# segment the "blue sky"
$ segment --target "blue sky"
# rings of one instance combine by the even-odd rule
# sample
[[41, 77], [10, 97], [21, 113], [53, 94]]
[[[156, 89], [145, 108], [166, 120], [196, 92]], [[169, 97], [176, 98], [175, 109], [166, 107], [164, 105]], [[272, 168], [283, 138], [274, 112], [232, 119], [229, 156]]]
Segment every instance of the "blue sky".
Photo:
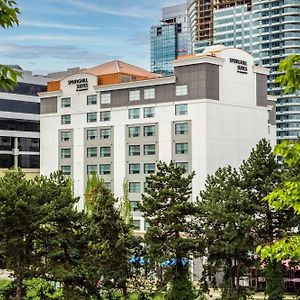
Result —
[[11, 64], [18, 64], [24, 69], [33, 70], [35, 74], [43, 74], [47, 72], [63, 70], [72, 67], [85, 67], [97, 65], [110, 60], [118, 59], [150, 70], [150, 45], [149, 30], [152, 25], [159, 24], [162, 7], [186, 2], [182, 0], [17, 0], [18, 5], [21, 11], [20, 20], [20, 26], [6, 30], [0, 29], [0, 63]]

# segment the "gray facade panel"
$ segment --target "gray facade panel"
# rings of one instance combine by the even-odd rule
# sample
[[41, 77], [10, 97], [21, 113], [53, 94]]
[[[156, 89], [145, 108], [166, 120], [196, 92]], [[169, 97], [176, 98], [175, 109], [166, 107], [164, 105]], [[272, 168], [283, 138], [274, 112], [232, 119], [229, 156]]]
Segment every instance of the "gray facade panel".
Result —
[[272, 106], [272, 108], [269, 112], [269, 123], [272, 125], [276, 125], [276, 103], [272, 101], [268, 101], [268, 105], [271, 106]]
[[257, 106], [261, 106], [266, 107], [267, 105], [267, 75], [260, 74], [256, 74], [256, 102]]
[[57, 97], [50, 97], [46, 98], [41, 98], [40, 107], [40, 112], [41, 114], [52, 113], [57, 113]]
[[[115, 90], [111, 91], [111, 104], [102, 105], [102, 108], [120, 107], [127, 106], [144, 105], [156, 103], [162, 103], [180, 101], [192, 100], [208, 98], [214, 100], [219, 100], [219, 66], [205, 63], [205, 64], [190, 65], [175, 68], [176, 83], [172, 84], [160, 85], [140, 88], [140, 100], [134, 101], [129, 101], [129, 91], [138, 89], [129, 89]], [[188, 85], [188, 96], [176, 96], [176, 85]], [[144, 99], [144, 89], [155, 88], [155, 99]]]

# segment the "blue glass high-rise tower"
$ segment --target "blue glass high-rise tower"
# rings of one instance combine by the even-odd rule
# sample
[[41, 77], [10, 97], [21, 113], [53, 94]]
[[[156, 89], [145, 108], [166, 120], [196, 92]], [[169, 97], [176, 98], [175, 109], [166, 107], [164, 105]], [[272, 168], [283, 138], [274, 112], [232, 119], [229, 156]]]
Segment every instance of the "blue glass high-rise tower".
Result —
[[151, 71], [165, 75], [169, 75], [173, 74], [173, 70], [172, 61], [176, 59], [178, 56], [187, 54], [191, 52], [190, 29], [187, 14], [187, 4], [179, 4], [181, 5], [172, 6], [163, 8], [163, 17], [160, 26], [152, 26], [150, 31], [151, 35]]

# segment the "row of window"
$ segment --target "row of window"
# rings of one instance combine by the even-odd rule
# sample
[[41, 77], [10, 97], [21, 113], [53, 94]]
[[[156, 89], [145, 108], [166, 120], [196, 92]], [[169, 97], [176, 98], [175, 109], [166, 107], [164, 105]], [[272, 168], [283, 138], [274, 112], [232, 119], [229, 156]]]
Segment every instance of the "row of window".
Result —
[[[140, 108], [133, 108], [128, 110], [128, 118], [131, 119], [139, 119], [140, 117]], [[143, 114], [144, 118], [150, 118], [155, 116], [155, 107], [145, 107], [143, 110]]]
[[[110, 146], [106, 146], [104, 147], [100, 147], [100, 157], [110, 157], [111, 155], [111, 148]], [[97, 157], [98, 149], [98, 147], [87, 147], [87, 157]]]
[[[188, 143], [175, 143], [175, 154], [188, 154]], [[146, 155], [156, 155], [156, 145], [154, 144], [146, 144], [144, 145], [143, 146], [143, 154]], [[141, 155], [141, 145], [129, 145], [129, 156], [137, 156]], [[110, 146], [106, 146], [104, 147], [100, 147], [100, 157], [110, 157], [111, 155], [111, 148]], [[87, 157], [97, 157], [98, 149], [97, 147], [87, 147]], [[66, 158], [71, 158], [71, 148], [62, 148], [61, 151], [61, 158], [65, 159]]]
[[[180, 123], [175, 123], [175, 134], [178, 135], [183, 135], [188, 134], [188, 123], [184, 122], [178, 122]], [[141, 135], [141, 127], [139, 126], [132, 126], [128, 127], [128, 136], [131, 137], [140, 137]], [[155, 136], [155, 125], [144, 125], [143, 128], [143, 135], [144, 137]], [[103, 128], [105, 129], [100, 129], [99, 134], [100, 139], [109, 139], [111, 136], [111, 129], [109, 128]], [[87, 140], [96, 140], [98, 136], [98, 130], [96, 129], [90, 129], [88, 130], [87, 131], [87, 137], [86, 135]], [[70, 141], [72, 132], [70, 130], [66, 130], [61, 132], [61, 141]]]
[[[175, 143], [175, 154], [188, 154], [188, 143]], [[137, 156], [141, 155], [141, 146], [139, 145], [129, 145], [129, 156]], [[148, 145], [144, 145], [144, 155], [155, 155], [156, 153], [155, 144], [146, 144]]]
[[[175, 115], [185, 115], [188, 113], [188, 109], [187, 104], [177, 104], [179, 105], [175, 105]], [[139, 108], [135, 108], [133, 109], [129, 109], [128, 114], [129, 119], [135, 119], [140, 118], [140, 110]], [[145, 107], [144, 110], [144, 118], [148, 118], [156, 116], [155, 115], [155, 108], [153, 107]], [[111, 112], [109, 111], [102, 111], [104, 112], [100, 112], [100, 121], [102, 122], [106, 121], [110, 121], [111, 117]], [[87, 121], [88, 123], [93, 122], [97, 122], [97, 112], [89, 112], [91, 113], [87, 113]], [[71, 124], [71, 114], [63, 114], [65, 115], [61, 115], [61, 124], [65, 125], [66, 124]]]

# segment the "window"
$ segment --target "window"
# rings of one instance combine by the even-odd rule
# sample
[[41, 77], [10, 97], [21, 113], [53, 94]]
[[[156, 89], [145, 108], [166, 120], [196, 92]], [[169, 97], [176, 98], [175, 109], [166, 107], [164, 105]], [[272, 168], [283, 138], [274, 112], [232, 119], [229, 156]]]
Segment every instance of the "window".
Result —
[[175, 153], [178, 154], [187, 154], [188, 152], [188, 143], [176, 143], [175, 146]]
[[148, 182], [146, 180], [144, 183], [144, 192], [146, 192], [146, 190], [148, 187]]
[[176, 162], [176, 167], [180, 167], [184, 168], [187, 173], [188, 171], [188, 162]]
[[155, 144], [147, 144], [149, 145], [144, 145], [144, 155], [155, 155]]
[[62, 108], [66, 108], [71, 106], [71, 98], [69, 97], [65, 98], [61, 98], [61, 106]]
[[111, 165], [109, 164], [101, 164], [99, 167], [100, 176], [101, 175], [109, 175], [111, 172]]
[[71, 131], [62, 131], [61, 134], [61, 141], [70, 141], [71, 139]]
[[175, 134], [178, 135], [183, 135], [188, 133], [188, 123], [176, 123], [175, 126]]
[[92, 122], [96, 122], [97, 120], [97, 113], [95, 112], [90, 112], [92, 113], [87, 113], [87, 121], [88, 123]]
[[100, 129], [100, 139], [109, 139], [111, 136], [111, 129], [109, 128], [105, 129]]
[[129, 174], [139, 174], [140, 172], [140, 164], [136, 163], [137, 164], [129, 164]]
[[138, 202], [139, 201], [130, 201], [130, 206], [132, 211], [139, 211]]
[[155, 107], [145, 107], [144, 110], [144, 118], [150, 118], [155, 116]]
[[111, 155], [111, 148], [109, 147], [100, 147], [100, 157], [110, 157]]
[[144, 89], [144, 99], [154, 99], [155, 97], [155, 89], [153, 88], [147, 88], [149, 89]]
[[133, 91], [129, 91], [129, 101], [135, 101], [140, 100], [140, 92], [139, 90], [135, 90]]
[[140, 155], [140, 145], [130, 145], [129, 148], [129, 156], [136, 156]]
[[180, 85], [176, 86], [176, 96], [183, 96], [187, 95], [187, 85]]
[[87, 157], [97, 157], [97, 147], [88, 147], [87, 150]]
[[87, 175], [97, 174], [97, 165], [87, 165]]
[[144, 166], [144, 174], [150, 174], [155, 173], [155, 163], [145, 163]]
[[95, 140], [97, 137], [97, 130], [93, 129], [91, 130], [87, 130], [87, 140]]
[[177, 104], [179, 105], [175, 105], [175, 115], [186, 115], [188, 113], [188, 109], [187, 104]]
[[135, 230], [141, 230], [140, 225], [141, 221], [139, 220], [133, 220], [134, 231]]
[[63, 165], [62, 167], [61, 165], [61, 170], [64, 176], [65, 175], [71, 175], [71, 166], [69, 165]]
[[128, 112], [128, 118], [131, 119], [138, 119], [140, 116], [140, 110], [139, 108], [135, 108], [133, 109], [129, 109]]
[[140, 127], [129, 127], [128, 130], [129, 137], [139, 137], [140, 135]]
[[100, 112], [100, 121], [110, 121], [110, 111], [103, 111], [105, 112]]
[[87, 98], [87, 105], [93, 105], [97, 104], [97, 95], [88, 95]]
[[111, 102], [111, 94], [109, 93], [101, 93], [100, 96], [100, 103], [103, 104], [110, 104]]
[[64, 148], [62, 149], [61, 150], [61, 158], [70, 158], [71, 156], [71, 149], [69, 148]]
[[140, 182], [129, 182], [129, 192], [132, 193], [140, 193]]
[[62, 115], [61, 118], [61, 124], [64, 124], [62, 125], [67, 124], [71, 124], [71, 115], [69, 114], [67, 115]]
[[155, 134], [155, 125], [151, 125], [147, 126], [144, 126], [144, 136], [154, 136]]
[[111, 191], [112, 190], [112, 186], [111, 182], [104, 182], [104, 184], [105, 188]]
[[148, 222], [144, 221], [144, 230], [147, 231], [148, 229], [149, 227], [150, 229], [150, 224]]

